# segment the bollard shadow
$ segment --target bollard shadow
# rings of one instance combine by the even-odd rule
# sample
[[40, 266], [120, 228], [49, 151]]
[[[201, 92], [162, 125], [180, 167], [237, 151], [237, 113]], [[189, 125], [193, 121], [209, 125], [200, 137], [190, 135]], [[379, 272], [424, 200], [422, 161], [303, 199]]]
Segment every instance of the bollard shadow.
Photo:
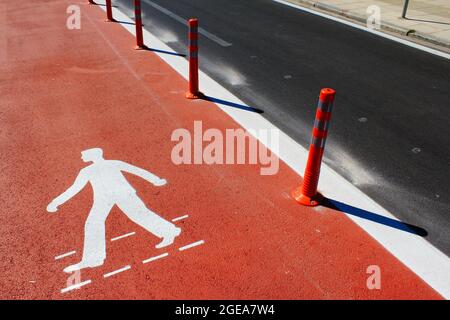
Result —
[[[106, 7], [106, 4], [94, 3], [91, 4], [94, 5]], [[113, 8], [117, 8], [120, 6], [114, 5], [110, 6]]]
[[320, 200], [321, 205], [329, 208], [335, 210], [340, 211], [347, 214], [358, 217], [380, 224], [396, 229], [416, 235], [423, 237], [425, 237], [429, 234], [426, 230], [420, 227], [406, 223], [396, 220], [352, 206], [329, 198], [322, 197]]
[[145, 46], [141, 49], [144, 50], [159, 53], [171, 55], [176, 56], [182, 57], [186, 57], [186, 55], [184, 54], [179, 53], [175, 52], [167, 51], [158, 49]]
[[264, 111], [260, 109], [253, 107], [248, 106], [220, 99], [204, 95], [203, 96], [202, 94], [201, 99], [219, 104], [239, 109], [247, 111], [254, 112], [260, 114], [264, 113]]
[[153, 48], [147, 48], [149, 47], [145, 48], [149, 51], [150, 51], [158, 53], [166, 54], [171, 55], [182, 57], [186, 57], [186, 55], [180, 53], [167, 51]]
[[429, 20], [413, 18], [409, 18], [405, 17], [404, 19], [412, 21], [422, 22], [431, 23], [437, 24], [448, 25], [450, 26], [450, 22], [446, 22], [440, 21]]
[[117, 20], [115, 18], [114, 22], [117, 23], [131, 25], [135, 25], [135, 24], [134, 22], [130, 22]]

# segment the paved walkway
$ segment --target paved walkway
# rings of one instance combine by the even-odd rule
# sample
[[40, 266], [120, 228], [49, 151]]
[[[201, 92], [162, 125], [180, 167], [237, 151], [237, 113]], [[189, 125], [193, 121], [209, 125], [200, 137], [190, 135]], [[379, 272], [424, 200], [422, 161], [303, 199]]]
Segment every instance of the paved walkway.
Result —
[[291, 2], [309, 6], [314, 6], [326, 11], [328, 11], [365, 23], [370, 14], [366, 12], [368, 7], [374, 5], [380, 7], [381, 19], [381, 27], [387, 30], [398, 32], [404, 35], [408, 34], [413, 39], [421, 39], [450, 48], [450, 1], [446, 0], [410, 0], [405, 20], [401, 17], [403, 9], [404, 0], [322, 0], [318, 1], [314, 0], [287, 0]]
[[[0, 298], [29, 299], [367, 299], [387, 298], [412, 299], [441, 299], [440, 295], [340, 211], [320, 207], [312, 209], [299, 206], [290, 196], [290, 191], [301, 183], [301, 177], [281, 161], [279, 174], [261, 177], [259, 165], [175, 165], [170, 157], [175, 144], [170, 138], [175, 130], [186, 128], [191, 133], [195, 121], [202, 121], [204, 128], [215, 128], [220, 131], [241, 127], [212, 102], [185, 100], [186, 81], [153, 52], [132, 50], [134, 39], [119, 23], [106, 23], [104, 12], [99, 6], [86, 5], [87, 1], [55, 1], [38, 0], [31, 2], [22, 1], [2, 8], [1, 30], [6, 30], [7, 55], [0, 63], [0, 136], [2, 177], [0, 181], [0, 258]], [[64, 268], [81, 260], [86, 219], [91, 209], [94, 194], [89, 186], [76, 193], [86, 182], [85, 177], [97, 178], [94, 188], [104, 187], [105, 196], [119, 197], [129, 189], [111, 187], [125, 181], [109, 174], [119, 163], [98, 171], [84, 171], [71, 193], [74, 197], [64, 205], [60, 204], [56, 213], [47, 212], [50, 201], [72, 184], [79, 171], [87, 165], [80, 157], [80, 152], [91, 147], [102, 147], [105, 158], [119, 160], [150, 171], [169, 182], [160, 188], [128, 173], [126, 177], [146, 206], [183, 230], [174, 244], [161, 250], [154, 247], [161, 240], [126, 217], [118, 207], [114, 207], [106, 222], [106, 260], [103, 265], [82, 270], [79, 275], [63, 273]], [[67, 7], [74, 3], [80, 6], [82, 14], [82, 30], [66, 29]], [[381, 289], [368, 289], [368, 267], [375, 265], [382, 271]], [[136, 195], [116, 201], [123, 208]], [[105, 237], [98, 231], [93, 238], [100, 243]], [[82, 156], [84, 161], [92, 160], [96, 153]]]

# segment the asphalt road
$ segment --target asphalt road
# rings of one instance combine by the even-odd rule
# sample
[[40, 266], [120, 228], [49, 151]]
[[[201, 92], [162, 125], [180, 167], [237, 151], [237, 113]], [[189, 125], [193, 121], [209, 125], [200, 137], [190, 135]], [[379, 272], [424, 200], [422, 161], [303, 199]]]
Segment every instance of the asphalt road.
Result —
[[[331, 87], [338, 90], [325, 158], [326, 163], [403, 221], [424, 229], [428, 232], [426, 239], [450, 256], [450, 203], [449, 199], [450, 131], [450, 61], [363, 31], [268, 0], [243, 1], [239, 0], [142, 0], [145, 27], [164, 41], [177, 52], [186, 53], [187, 29], [182, 20], [197, 16], [204, 31], [200, 41], [200, 65], [203, 70], [249, 105], [264, 110], [263, 115], [304, 146], [308, 146], [314, 117], [318, 92], [323, 87]], [[122, 0], [113, 3], [132, 16], [132, 1]]]

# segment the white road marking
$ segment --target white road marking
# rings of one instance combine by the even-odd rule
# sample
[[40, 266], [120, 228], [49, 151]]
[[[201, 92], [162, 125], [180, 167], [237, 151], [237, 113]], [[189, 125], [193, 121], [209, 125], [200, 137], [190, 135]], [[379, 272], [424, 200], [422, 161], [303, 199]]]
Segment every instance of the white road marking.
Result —
[[167, 253], [166, 253], [153, 257], [150, 258], [142, 261], [143, 263], [144, 264], [160, 259], [168, 256], [169, 254]]
[[282, 0], [271, 0], [277, 3], [285, 5], [291, 7], [325, 18], [362, 30], [376, 35], [399, 43], [433, 54], [450, 60], [450, 54], [434, 49], [400, 38], [393, 36], [383, 32], [378, 31], [374, 29], [367, 28], [366, 26], [360, 25], [346, 20], [313, 10]]
[[65, 293], [72, 290], [80, 288], [83, 286], [90, 284], [92, 281], [90, 280], [88, 280], [83, 282], [67, 287], [62, 289], [61, 292], [61, 293]]
[[[400, 261], [421, 278], [446, 299], [450, 299], [450, 258], [421, 237], [353, 216], [348, 215], [348, 217], [375, 239]], [[321, 170], [321, 178], [319, 182], [319, 190], [326, 196], [362, 209], [379, 214], [392, 219], [396, 219], [393, 215], [324, 163]], [[308, 150], [306, 149], [280, 130], [280, 147], [277, 155], [282, 160], [301, 177], [307, 161]], [[259, 114], [235, 108], [227, 108], [217, 103], [217, 107], [234, 119], [242, 128], [256, 130], [261, 129], [270, 130], [279, 129]], [[200, 70], [199, 74], [203, 93], [238, 104], [245, 104], [237, 97], [203, 72]], [[184, 78], [188, 79], [189, 70], [187, 60], [182, 57], [153, 52]], [[144, 43], [151, 43], [153, 47], [167, 51], [174, 50], [144, 28]], [[119, 10], [113, 7], [114, 13], [119, 20], [132, 23], [133, 21]], [[124, 28], [135, 36], [135, 25], [121, 24]], [[256, 137], [273, 151], [260, 137]], [[105, 11], [104, 7], [100, 8]]]
[[125, 238], [131, 236], [135, 235], [135, 232], [131, 232], [117, 237], [112, 238], [111, 241], [117, 241], [117, 240]]
[[53, 259], [57, 260], [70, 256], [76, 254], [76, 251], [72, 251], [67, 253], [65, 253], [57, 256]]
[[183, 251], [197, 246], [202, 245], [204, 244], [204, 240], [199, 240], [201, 241], [198, 241], [194, 243], [184, 246], [179, 248], [180, 251]]
[[131, 269], [131, 266], [129, 265], [127, 266], [126, 266], [117, 270], [113, 271], [109, 273], [104, 274], [104, 278], [110, 277], [117, 274], [125, 271]]
[[[81, 152], [83, 162], [92, 162], [88, 168], [80, 171], [71, 187], [51, 201], [47, 208], [47, 212], [56, 212], [57, 206], [66, 202], [83, 190], [87, 183], [90, 183], [94, 195], [93, 206], [87, 220], [91, 227], [85, 228], [84, 243], [84, 253], [88, 252], [88, 258], [85, 253], [80, 264], [90, 263], [86, 259], [93, 261], [99, 261], [103, 262], [106, 258], [106, 241], [104, 229], [105, 225], [105, 218], [111, 209], [113, 205], [117, 205], [125, 215], [137, 224], [151, 233], [160, 234], [170, 234], [173, 226], [156, 213], [151, 211], [144, 205], [132, 186], [124, 177], [124, 173], [132, 174], [156, 186], [163, 186], [168, 182], [146, 170], [122, 161], [105, 159], [101, 148], [92, 148]], [[104, 190], [108, 189], [118, 191], [113, 196]], [[65, 271], [71, 270], [74, 266], [68, 266]]]
[[173, 222], [179, 221], [185, 219], [189, 217], [189, 215], [185, 215], [177, 218], [172, 219], [172, 223]]
[[[188, 20], [181, 17], [172, 12], [165, 8], [149, 0], [142, 0], [146, 3], [175, 20], [180, 23], [184, 25], [187, 25]], [[198, 31], [198, 32], [211, 40], [224, 47], [228, 47], [232, 45], [231, 43], [227, 42], [226, 41], [211, 33], [200, 27], [199, 26]]]

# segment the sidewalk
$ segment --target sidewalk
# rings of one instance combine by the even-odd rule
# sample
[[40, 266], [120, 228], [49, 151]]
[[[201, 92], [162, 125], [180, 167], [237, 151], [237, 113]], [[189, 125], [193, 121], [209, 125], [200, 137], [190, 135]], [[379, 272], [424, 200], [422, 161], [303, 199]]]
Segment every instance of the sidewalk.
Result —
[[[7, 55], [0, 63], [0, 138], [2, 178], [0, 182], [0, 200], [2, 204], [0, 219], [0, 299], [398, 299], [441, 299], [440, 295], [340, 211], [323, 207], [311, 208], [301, 207], [291, 198], [290, 193], [303, 180], [282, 161], [277, 175], [261, 176], [259, 165], [175, 165], [170, 157], [175, 143], [170, 140], [174, 131], [183, 128], [192, 131], [195, 121], [202, 121], [204, 129], [215, 128], [221, 132], [241, 127], [212, 102], [185, 100], [186, 81], [153, 52], [133, 50], [134, 38], [118, 23], [106, 23], [104, 13], [99, 6], [87, 5], [87, 1], [75, 1], [82, 12], [82, 30], [67, 30], [66, 25], [66, 8], [75, 2], [36, 0], [3, 7], [1, 26], [6, 33]], [[49, 202], [73, 183], [78, 172], [87, 165], [80, 160], [80, 152], [91, 147], [102, 147], [106, 159], [121, 160], [152, 172], [169, 182], [164, 187], [156, 187], [131, 174], [126, 177], [146, 205], [165, 219], [171, 221], [184, 230], [173, 245], [164, 249], [154, 249], [159, 239], [134, 223], [115, 206], [106, 221], [106, 261], [102, 266], [82, 270], [77, 282], [79, 289], [65, 287], [73, 276], [63, 272], [64, 268], [81, 260], [85, 222], [92, 205], [93, 192], [88, 186], [52, 215], [45, 210]], [[367, 268], [374, 264], [382, 270], [382, 289], [369, 290]]]
[[406, 16], [406, 19], [401, 18], [403, 9], [404, 0], [322, 0], [318, 1], [314, 0], [287, 0], [290, 2], [319, 9], [328, 12], [345, 17], [363, 24], [367, 24], [367, 19], [371, 13], [367, 13], [368, 6], [379, 6], [381, 15], [381, 29], [387, 31], [392, 32], [409, 37], [412, 41], [417, 40], [421, 40], [436, 45], [450, 49], [450, 1], [446, 0], [410, 0]]

